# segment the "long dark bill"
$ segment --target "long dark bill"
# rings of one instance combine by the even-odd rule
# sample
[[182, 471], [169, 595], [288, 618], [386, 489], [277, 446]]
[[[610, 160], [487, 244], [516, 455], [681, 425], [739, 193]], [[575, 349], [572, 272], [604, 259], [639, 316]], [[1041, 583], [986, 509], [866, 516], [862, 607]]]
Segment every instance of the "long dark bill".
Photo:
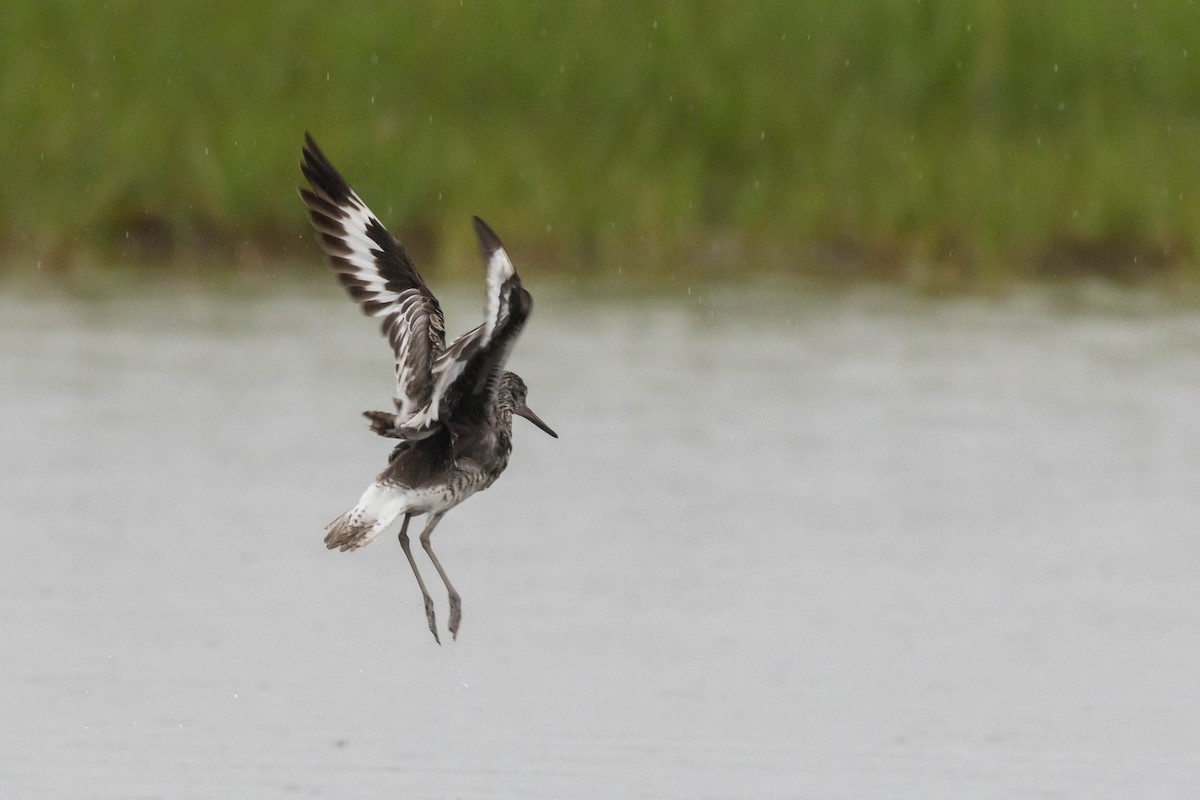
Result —
[[558, 438], [558, 435], [527, 406], [523, 406], [522, 408], [514, 410], [516, 414], [528, 420], [553, 438]]

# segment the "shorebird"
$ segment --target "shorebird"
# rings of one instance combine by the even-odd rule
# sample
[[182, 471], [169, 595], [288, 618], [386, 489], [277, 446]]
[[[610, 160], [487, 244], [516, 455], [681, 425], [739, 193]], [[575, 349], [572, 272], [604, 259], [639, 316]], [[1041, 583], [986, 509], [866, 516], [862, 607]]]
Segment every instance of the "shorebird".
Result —
[[503, 366], [531, 311], [532, 302], [498, 237], [480, 218], [473, 219], [486, 269], [487, 296], [484, 322], [446, 345], [443, 315], [439, 304], [420, 276], [400, 243], [385, 228], [327, 159], [307, 132], [300, 168], [310, 187], [298, 190], [338, 280], [366, 315], [383, 318], [382, 330], [395, 352], [395, 412], [364, 411], [373, 432], [399, 441], [390, 454], [388, 464], [365, 491], [358, 503], [327, 526], [326, 548], [347, 551], [362, 548], [402, 516], [398, 538], [422, 594], [429, 628], [440, 645], [433, 603], [412, 554], [407, 529], [412, 516], [430, 515], [419, 540], [446, 587], [449, 598], [448, 631], [456, 638], [461, 619], [461, 600], [432, 548], [430, 536], [447, 511], [493, 483], [506, 468], [510, 455], [513, 414], [523, 417], [554, 438], [557, 434], [526, 405], [527, 387], [521, 378]]

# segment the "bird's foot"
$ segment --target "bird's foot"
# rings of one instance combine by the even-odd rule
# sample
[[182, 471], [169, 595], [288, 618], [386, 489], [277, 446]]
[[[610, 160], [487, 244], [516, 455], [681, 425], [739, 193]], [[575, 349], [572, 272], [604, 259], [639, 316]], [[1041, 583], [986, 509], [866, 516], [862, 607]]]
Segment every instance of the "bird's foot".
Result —
[[461, 601], [458, 593], [452, 593], [449, 598], [450, 612], [448, 624], [448, 628], [451, 633], [454, 640], [457, 640], [457, 634], [461, 620]]
[[424, 602], [429, 628], [434, 637], [436, 642], [440, 645], [440, 639], [437, 630], [433, 603], [431, 598], [426, 595]]

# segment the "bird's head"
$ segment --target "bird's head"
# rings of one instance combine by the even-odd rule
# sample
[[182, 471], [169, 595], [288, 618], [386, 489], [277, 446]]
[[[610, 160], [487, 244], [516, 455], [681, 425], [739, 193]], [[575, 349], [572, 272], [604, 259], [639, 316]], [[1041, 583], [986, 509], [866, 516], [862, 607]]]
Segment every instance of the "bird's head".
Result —
[[512, 372], [505, 372], [502, 377], [500, 387], [500, 400], [502, 405], [507, 405], [513, 413], [526, 419], [554, 438], [559, 436], [529, 408], [526, 402], [528, 391], [526, 384], [519, 376]]

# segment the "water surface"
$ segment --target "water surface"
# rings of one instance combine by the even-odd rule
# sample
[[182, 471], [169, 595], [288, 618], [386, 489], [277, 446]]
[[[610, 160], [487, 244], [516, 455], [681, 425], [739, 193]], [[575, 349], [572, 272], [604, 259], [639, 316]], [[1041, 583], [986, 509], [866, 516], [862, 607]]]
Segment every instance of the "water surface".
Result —
[[[662, 300], [590, 299], [544, 291], [511, 365], [530, 383], [530, 405], [562, 435], [556, 442], [518, 419], [515, 454], [503, 479], [447, 516], [434, 540], [465, 601], [460, 641], [438, 648], [426, 630], [418, 594], [393, 535], [351, 555], [324, 551], [322, 526], [355, 501], [388, 453], [357, 415], [385, 405], [391, 385], [386, 345], [335, 289], [273, 288], [254, 297], [162, 289], [89, 300], [22, 291], [0, 297], [0, 637], [0, 794], [5, 797], [330, 798], [1196, 797], [1200, 787], [1200, 315], [1127, 299], [1068, 308], [1044, 294], [934, 302], [878, 290], [835, 294], [697, 291]], [[446, 303], [451, 330], [474, 324], [482, 303], [468, 292]]]

